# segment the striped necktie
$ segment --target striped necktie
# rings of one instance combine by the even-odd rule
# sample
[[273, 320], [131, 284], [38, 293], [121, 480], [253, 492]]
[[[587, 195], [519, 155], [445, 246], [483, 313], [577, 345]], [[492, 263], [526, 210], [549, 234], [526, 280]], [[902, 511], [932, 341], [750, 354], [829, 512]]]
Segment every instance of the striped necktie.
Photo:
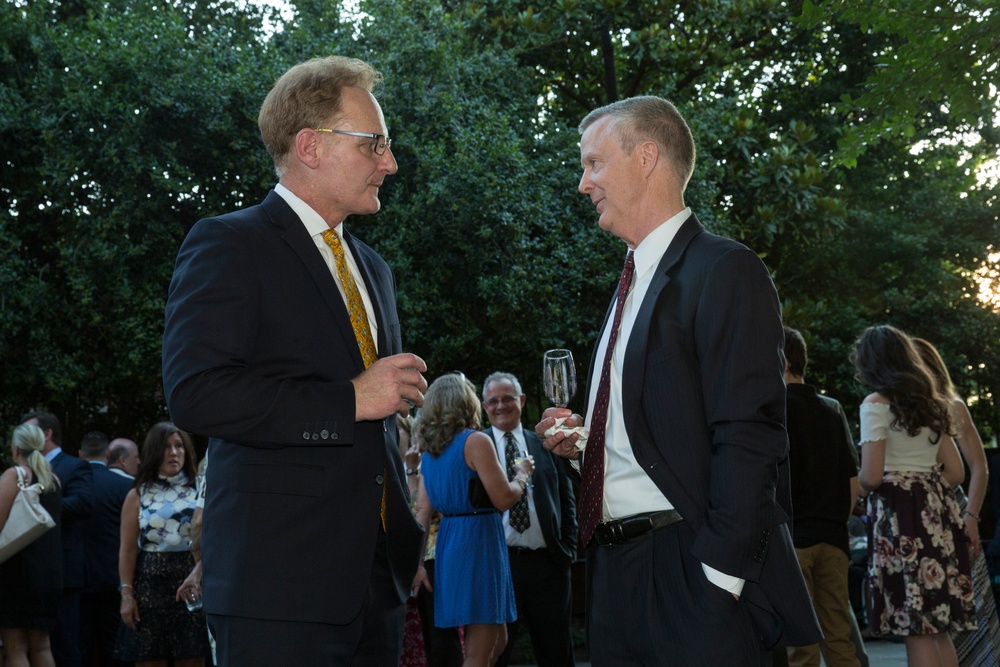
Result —
[[634, 272], [634, 262], [633, 253], [628, 251], [617, 294], [615, 310], [595, 401], [587, 447], [584, 453], [580, 499], [578, 507], [580, 536], [579, 550], [584, 553], [596, 527], [603, 519], [603, 496], [605, 441], [610, 393], [610, 370], [624, 305], [630, 291]]

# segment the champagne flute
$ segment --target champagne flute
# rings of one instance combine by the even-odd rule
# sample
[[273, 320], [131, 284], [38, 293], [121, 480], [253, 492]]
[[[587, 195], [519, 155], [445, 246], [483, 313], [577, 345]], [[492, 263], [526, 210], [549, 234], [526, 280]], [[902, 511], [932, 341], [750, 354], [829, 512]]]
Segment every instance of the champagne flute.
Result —
[[552, 404], [557, 407], [565, 408], [576, 393], [576, 371], [571, 351], [566, 349], [554, 349], [545, 351], [543, 361], [543, 382], [546, 395]]

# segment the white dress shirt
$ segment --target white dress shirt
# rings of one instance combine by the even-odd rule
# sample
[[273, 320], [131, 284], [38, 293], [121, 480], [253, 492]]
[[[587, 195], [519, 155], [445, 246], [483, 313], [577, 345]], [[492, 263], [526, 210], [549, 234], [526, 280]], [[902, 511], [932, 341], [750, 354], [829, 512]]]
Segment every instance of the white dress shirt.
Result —
[[[610, 393], [605, 440], [605, 476], [603, 490], [603, 515], [605, 520], [625, 517], [641, 513], [673, 509], [673, 505], [636, 461], [626, 428], [622, 402], [622, 367], [631, 332], [655, 271], [676, 233], [691, 214], [690, 208], [686, 208], [652, 231], [634, 250], [635, 270], [631, 289], [623, 308], [622, 317], [610, 368]], [[703, 564], [706, 575], [712, 583], [737, 595], [742, 591], [743, 580], [720, 572]], [[596, 364], [603, 364], [610, 335], [610, 317], [596, 352]], [[590, 386], [586, 426], [591, 430], [590, 418], [593, 414], [599, 382]], [[596, 366], [594, 374], [600, 373], [600, 366]]]
[[[531, 549], [543, 549], [546, 545], [541, 531], [534, 500], [533, 489], [529, 480], [526, 490], [529, 510], [530, 526], [522, 533], [511, 527], [509, 521], [509, 510], [505, 511], [502, 518], [507, 545], [515, 547], [523, 547]], [[506, 445], [505, 432], [491, 425], [494, 441], [501, 467], [506, 472]], [[518, 457], [527, 457], [529, 453], [527, 448], [522, 427], [519, 423], [512, 433], [518, 452]]]
[[[338, 289], [346, 305], [347, 301], [346, 293], [340, 280], [332, 250], [321, 236], [329, 227], [318, 213], [286, 187], [279, 183], [274, 188], [275, 192], [282, 197], [299, 217], [318, 249], [331, 272]], [[364, 281], [349, 246], [343, 238], [343, 221], [333, 228], [341, 238], [346, 260], [364, 304], [373, 340], [378, 352], [378, 325], [373, 315], [374, 309]]]

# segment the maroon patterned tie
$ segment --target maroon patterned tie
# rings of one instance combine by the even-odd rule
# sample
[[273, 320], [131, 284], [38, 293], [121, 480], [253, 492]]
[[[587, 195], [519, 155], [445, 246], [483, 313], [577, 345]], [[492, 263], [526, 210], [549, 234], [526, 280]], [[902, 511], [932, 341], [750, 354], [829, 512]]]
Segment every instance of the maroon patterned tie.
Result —
[[602, 369], [592, 418], [590, 422], [590, 432], [582, 469], [582, 485], [579, 504], [580, 552], [584, 553], [598, 523], [602, 521], [605, 440], [610, 392], [610, 370], [624, 305], [631, 287], [634, 271], [633, 251], [628, 251], [626, 258], [617, 293], [615, 311]]

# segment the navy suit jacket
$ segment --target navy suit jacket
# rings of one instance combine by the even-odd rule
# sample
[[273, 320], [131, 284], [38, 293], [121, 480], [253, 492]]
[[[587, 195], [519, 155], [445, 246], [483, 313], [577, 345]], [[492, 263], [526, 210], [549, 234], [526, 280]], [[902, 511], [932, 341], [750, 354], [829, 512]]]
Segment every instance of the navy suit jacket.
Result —
[[60, 479], [62, 499], [62, 515], [61, 532], [64, 563], [64, 589], [82, 589], [85, 583], [84, 564], [84, 542], [85, 524], [94, 507], [91, 466], [85, 461], [61, 451], [51, 462], [52, 471]]
[[[357, 616], [367, 595], [379, 529], [384, 476], [386, 480], [388, 554], [400, 602], [405, 601], [417, 566], [423, 531], [410, 513], [403, 464], [398, 452], [395, 417], [356, 423], [353, 378], [365, 370], [344, 301], [324, 260], [297, 215], [273, 190], [260, 205], [196, 223], [179, 251], [169, 293], [163, 343], [164, 386], [172, 419], [183, 429], [210, 436], [209, 475], [203, 523], [204, 599], [208, 613], [287, 621], [346, 624]], [[400, 328], [395, 302], [395, 280], [387, 264], [370, 248], [345, 232], [344, 239], [355, 257], [374, 308], [380, 357], [401, 352]]]
[[131, 480], [113, 472], [105, 465], [89, 461], [93, 476], [93, 492], [95, 504], [94, 510], [84, 523], [85, 577], [84, 591], [90, 593], [116, 590], [119, 582], [118, 562], [119, 558], [121, 512], [124, 501], [133, 484]]
[[[655, 270], [627, 343], [622, 372], [624, 421], [636, 460], [696, 533], [692, 555], [711, 568], [746, 580], [742, 595], [766, 646], [817, 643], [822, 636], [794, 552], [787, 523], [791, 514], [788, 478], [782, 321], [779, 302], [771, 278], [758, 256], [740, 243], [706, 232], [693, 214], [681, 227]], [[592, 357], [589, 376], [593, 382], [601, 370]]]
[[[569, 566], [576, 555], [578, 532], [575, 495], [571, 478], [557, 456], [543, 447], [538, 436], [532, 430], [522, 429], [529, 454], [533, 457], [535, 467], [531, 477], [532, 493], [536, 511], [548, 554], [556, 564]], [[491, 426], [482, 431], [493, 441], [493, 430]], [[501, 466], [506, 468], [506, 463], [501, 456]]]

